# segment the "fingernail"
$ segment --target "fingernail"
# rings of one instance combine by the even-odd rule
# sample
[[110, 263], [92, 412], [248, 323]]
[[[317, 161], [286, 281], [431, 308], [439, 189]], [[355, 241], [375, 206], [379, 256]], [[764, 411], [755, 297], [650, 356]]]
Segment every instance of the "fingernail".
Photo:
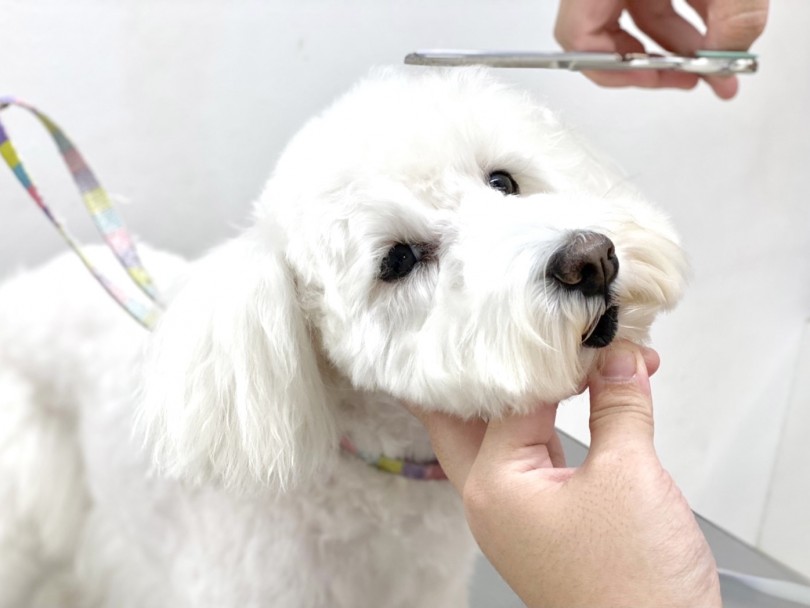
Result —
[[600, 372], [603, 378], [614, 380], [630, 380], [635, 376], [637, 367], [635, 352], [619, 347], [611, 349], [607, 352], [603, 363]]

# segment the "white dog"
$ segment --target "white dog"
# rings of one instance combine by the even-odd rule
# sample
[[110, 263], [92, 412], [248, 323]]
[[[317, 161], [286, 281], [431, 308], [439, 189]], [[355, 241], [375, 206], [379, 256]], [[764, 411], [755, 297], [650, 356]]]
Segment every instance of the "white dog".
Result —
[[378, 72], [304, 127], [284, 153], [255, 209], [254, 222], [244, 233], [192, 264], [147, 249], [143, 258], [172, 302], [153, 335], [128, 320], [69, 254], [0, 287], [0, 607], [161, 607], [420, 608], [465, 606], [474, 549], [458, 498], [447, 481], [398, 476], [367, 465], [369, 459], [412, 476], [436, 477], [427, 435], [402, 406], [406, 402], [467, 417], [495, 417], [573, 395], [602, 347], [618, 337], [643, 340], [655, 315], [675, 304], [683, 287], [684, 261], [674, 232], [663, 215], [635, 194], [544, 109], [477, 69]]

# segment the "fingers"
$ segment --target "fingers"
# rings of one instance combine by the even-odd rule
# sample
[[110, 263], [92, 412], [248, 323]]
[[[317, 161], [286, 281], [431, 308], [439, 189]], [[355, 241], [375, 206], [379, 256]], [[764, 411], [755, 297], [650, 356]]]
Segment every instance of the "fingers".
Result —
[[650, 349], [643, 349], [629, 342], [622, 341], [606, 349], [600, 363], [590, 376], [590, 389], [591, 411], [590, 415], [591, 447], [589, 459], [607, 451], [631, 448], [638, 450], [653, 450], [653, 414], [649, 380], [649, 375], [658, 369], [659, 361], [657, 354]]
[[746, 51], [763, 32], [766, 24], [769, 5], [769, 0], [686, 0], [701, 17], [706, 25], [705, 45], [707, 49], [741, 51]]
[[[694, 88], [700, 79], [692, 74], [683, 73], [666, 70], [643, 70], [641, 71], [582, 71], [583, 74], [598, 85], [609, 88], [631, 86], [642, 88], [666, 88], [689, 89]], [[643, 50], [633, 52], [645, 52]]]
[[[555, 428], [557, 404], [542, 404], [526, 416], [514, 414], [488, 423], [480, 419], [466, 421], [440, 412], [430, 412], [414, 407], [408, 408], [425, 426], [438, 459], [455, 488], [462, 493], [473, 466], [484, 478], [488, 478], [487, 471], [507, 467], [513, 472], [519, 473], [541, 469], [560, 469], [565, 467], [565, 456]], [[606, 350], [598, 369], [590, 376], [592, 453], [602, 445], [609, 447], [617, 440], [641, 439], [652, 445], [652, 406], [649, 391], [649, 377], [657, 371], [661, 361], [656, 351], [626, 342], [621, 342]]]
[[472, 466], [477, 456], [486, 428], [486, 422], [480, 419], [465, 421], [459, 418], [438, 412], [430, 412], [414, 407], [409, 407], [409, 411], [417, 417], [427, 429], [433, 449], [446, 475], [457, 490], [461, 493]]
[[701, 48], [703, 41], [703, 35], [684, 18], [676, 12], [669, 0], [627, 0], [627, 9], [636, 25], [646, 34], [663, 48], [678, 54], [690, 54]]
[[548, 444], [548, 450], [550, 459], [553, 466], [555, 468], [561, 469], [566, 467], [566, 462], [565, 455], [561, 441], [558, 432], [555, 430]]
[[484, 466], [499, 468], [507, 465], [512, 471], [521, 472], [543, 468], [552, 468], [559, 459], [562, 449], [555, 431], [557, 404], [539, 404], [531, 413], [524, 415], [510, 415], [498, 420], [490, 420], [480, 448], [479, 460]]
[[[706, 32], [703, 48], [709, 50], [747, 51], [763, 31], [767, 20], [768, 0], [687, 0], [701, 17], [706, 25]], [[710, 84], [717, 96], [723, 99], [730, 99], [736, 95], [739, 85], [736, 77], [706, 77], [706, 81]]]
[[660, 366], [660, 357], [656, 351], [651, 348], [640, 346], [642, 357], [643, 357], [648, 376], [654, 375], [658, 370]]
[[480, 469], [484, 468], [493, 470], [505, 466], [516, 472], [545, 468], [565, 467], [565, 458], [561, 442], [554, 428], [557, 404], [541, 404], [529, 415], [511, 415], [488, 423], [480, 419], [465, 421], [459, 418], [439, 412], [429, 412], [412, 406], [408, 408], [426, 427], [435, 453], [447, 476], [458, 492], [462, 494], [473, 465], [478, 466], [479, 472], [488, 478], [489, 473]]
[[[703, 47], [703, 36], [698, 30], [679, 14], [675, 10], [669, 0], [627, 0], [627, 9], [634, 22], [643, 32], [664, 49], [673, 53], [683, 55], [691, 55]], [[687, 73], [663, 71], [658, 73], [660, 78], [660, 86], [664, 86], [687, 89], [696, 86], [700, 78], [696, 75]]]
[[[691, 55], [704, 47], [702, 34], [676, 11], [669, 0], [627, 0], [627, 10], [638, 28], [664, 49], [678, 55]], [[659, 72], [661, 79], [661, 86], [675, 87], [684, 89], [691, 88], [697, 85], [699, 78], [696, 74], [690, 74], [682, 72]]]
[[[554, 36], [566, 51], [600, 51], [624, 53], [645, 53], [642, 43], [621, 28], [619, 19], [625, 6], [639, 29], [666, 50], [679, 54], [691, 55], [698, 50], [747, 50], [763, 31], [767, 18], [768, 0], [687, 0], [707, 25], [705, 37], [675, 11], [670, 0], [627, 0], [623, 1], [561, 0]], [[700, 79], [697, 75], [672, 71], [658, 71], [624, 72], [594, 71], [582, 72], [598, 85], [609, 87], [632, 86], [651, 88], [664, 87], [686, 89], [694, 87]], [[738, 79], [734, 76], [709, 76], [704, 78], [721, 99], [731, 99], [738, 91]]]
[[[555, 36], [564, 50], [616, 52], [622, 54], [646, 52], [641, 42], [621, 28], [619, 20], [624, 7], [623, 2], [594, 2], [590, 0], [565, 0], [560, 3], [560, 8], [555, 28]], [[695, 86], [698, 79], [695, 75], [665, 71], [586, 71], [582, 73], [600, 86], [611, 87], [633, 86], [645, 88], [667, 87], [688, 89]]]
[[[606, 42], [604, 38], [605, 32], [621, 31], [618, 21], [623, 9], [622, 2], [594, 2], [590, 0], [561, 0], [554, 31], [555, 38], [565, 50], [614, 50], [614, 47], [601, 47], [597, 46]], [[628, 36], [630, 40], [634, 39]]]

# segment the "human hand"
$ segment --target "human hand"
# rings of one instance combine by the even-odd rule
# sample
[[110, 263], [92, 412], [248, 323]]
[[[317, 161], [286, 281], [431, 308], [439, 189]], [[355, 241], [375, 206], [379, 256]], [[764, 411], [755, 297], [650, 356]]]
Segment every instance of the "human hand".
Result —
[[660, 364], [656, 352], [622, 341], [605, 350], [600, 367], [589, 377], [591, 446], [585, 462], [578, 469], [564, 468], [561, 446], [554, 430], [556, 404], [540, 404], [532, 414], [508, 416], [500, 420], [465, 422], [445, 414], [414, 411], [428, 429], [435, 452], [451, 482], [462, 495], [470, 528], [484, 554], [528, 606], [602, 607], [625, 606], [711, 607], [721, 605], [715, 561], [686, 501], [659, 461], [653, 446], [653, 419], [649, 377]]
[[[746, 51], [762, 32], [766, 23], [769, 0], [686, 0], [704, 22], [706, 29], [705, 36], [676, 12], [670, 0], [561, 0], [555, 28], [555, 37], [566, 51], [600, 51], [624, 53], [642, 53], [646, 51], [640, 41], [621, 28], [619, 18], [624, 11], [628, 12], [639, 29], [665, 50], [682, 55], [691, 55], [698, 50]], [[698, 83], [698, 75], [671, 71], [649, 71], [620, 72], [590, 71], [584, 74], [598, 84], [609, 87], [632, 86], [655, 88], [659, 87], [692, 88]], [[739, 89], [736, 76], [713, 76], [704, 78], [719, 98], [731, 99]]]

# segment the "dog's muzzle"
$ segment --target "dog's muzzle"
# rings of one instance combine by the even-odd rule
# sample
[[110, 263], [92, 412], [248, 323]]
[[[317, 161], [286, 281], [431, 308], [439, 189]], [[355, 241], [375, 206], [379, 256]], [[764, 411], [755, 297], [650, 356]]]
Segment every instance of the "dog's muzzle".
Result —
[[600, 348], [609, 345], [615, 336], [618, 328], [618, 307], [612, 303], [610, 287], [618, 275], [619, 265], [613, 242], [607, 237], [599, 233], [588, 231], [579, 231], [571, 234], [568, 240], [551, 256], [547, 269], [547, 276], [566, 291], [579, 293], [586, 298], [597, 298], [605, 303], [601, 313], [595, 317], [582, 336], [582, 344], [589, 347]]

